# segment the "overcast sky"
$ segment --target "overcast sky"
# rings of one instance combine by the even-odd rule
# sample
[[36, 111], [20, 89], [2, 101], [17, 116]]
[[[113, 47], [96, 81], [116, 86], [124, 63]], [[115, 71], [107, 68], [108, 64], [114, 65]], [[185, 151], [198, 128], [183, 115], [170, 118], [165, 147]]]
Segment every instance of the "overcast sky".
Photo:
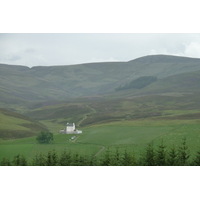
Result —
[[1, 33], [0, 36], [0, 63], [20, 65], [30, 66], [29, 67], [42, 65], [46, 66], [57, 65], [66, 65], [93, 62], [116, 61], [128, 61], [143, 56], [155, 54], [161, 54], [185, 56], [200, 58], [200, 34], [191, 34], [187, 33], [183, 34], [173, 33], [159, 33], [155, 34], [151, 33], [150, 34], [146, 33], [141, 34], [137, 33], [98, 33], [62, 33], [58, 34], [54, 33], [31, 33], [21, 34], [9, 33], [11, 34]]
[[[0, 33], [0, 63], [30, 66], [28, 67], [37, 66], [67, 65], [94, 62], [117, 61], [128, 61], [143, 56], [155, 54], [162, 54], [183, 56], [200, 58], [200, 35], [198, 10], [199, 6], [192, 0], [188, 2], [170, 0], [166, 1], [152, 0], [153, 1], [143, 0], [133, 2], [128, 0], [121, 1], [107, 0], [96, 1], [88, 0], [75, 0], [65, 1], [57, 0], [56, 2], [38, 0], [32, 1], [18, 0], [20, 1], [6, 0], [3, 5], [0, 15], [2, 19], [0, 28], [4, 31]], [[8, 15], [8, 9], [11, 14]]]

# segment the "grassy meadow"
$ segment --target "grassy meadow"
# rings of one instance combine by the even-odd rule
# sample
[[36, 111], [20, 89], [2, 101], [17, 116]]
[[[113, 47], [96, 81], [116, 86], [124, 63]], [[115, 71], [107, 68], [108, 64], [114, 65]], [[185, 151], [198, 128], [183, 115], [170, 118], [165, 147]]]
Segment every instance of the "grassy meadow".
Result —
[[[88, 126], [80, 129], [84, 132], [79, 135], [63, 134], [59, 134], [58, 131], [53, 131], [54, 135], [54, 140], [49, 144], [40, 144], [36, 142], [36, 137], [32, 137], [19, 139], [0, 140], [0, 160], [4, 158], [4, 157], [12, 159], [17, 154], [23, 155], [28, 159], [32, 159], [37, 154], [44, 153], [45, 155], [49, 151], [55, 150], [59, 153], [65, 150], [72, 153], [77, 153], [83, 155], [95, 156], [100, 157], [104, 154], [106, 149], [108, 149], [112, 152], [115, 152], [117, 147], [120, 153], [125, 151], [134, 152], [136, 156], [143, 152], [149, 143], [153, 142], [156, 148], [159, 145], [162, 138], [167, 148], [176, 147], [180, 145], [184, 136], [185, 138], [191, 154], [200, 149], [199, 140], [200, 142], [200, 125], [198, 120], [157, 120], [143, 119], [141, 120], [112, 122], [99, 125], [99, 124]], [[72, 136], [76, 136], [75, 139], [71, 139]], [[56, 128], [59, 125], [54, 124]], [[50, 125], [50, 122], [46, 123]], [[53, 128], [53, 123], [51, 125]]]

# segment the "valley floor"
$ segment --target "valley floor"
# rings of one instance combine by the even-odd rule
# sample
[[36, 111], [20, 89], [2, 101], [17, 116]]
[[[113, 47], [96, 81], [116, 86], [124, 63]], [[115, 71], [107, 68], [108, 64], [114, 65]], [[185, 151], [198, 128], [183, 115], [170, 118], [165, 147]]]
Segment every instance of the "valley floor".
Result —
[[122, 121], [90, 126], [83, 128], [82, 127], [83, 133], [77, 136], [72, 141], [71, 137], [74, 135], [54, 133], [54, 141], [50, 144], [38, 144], [35, 137], [11, 140], [0, 140], [0, 160], [6, 157], [12, 159], [17, 154], [23, 155], [28, 159], [32, 159], [37, 154], [44, 153], [48, 153], [48, 151], [56, 150], [58, 153], [64, 150], [68, 152], [77, 153], [83, 155], [88, 155], [98, 157], [100, 157], [106, 153], [105, 149], [115, 153], [117, 147], [120, 153], [125, 151], [134, 152], [136, 156], [140, 154], [146, 149], [149, 143], [153, 142], [155, 146], [158, 146], [162, 139], [167, 148], [175, 147], [176, 149], [181, 143], [183, 138], [185, 137], [191, 154], [199, 149], [200, 135], [200, 124], [198, 120], [173, 120], [169, 121], [159, 120], [142, 120], [128, 121]]

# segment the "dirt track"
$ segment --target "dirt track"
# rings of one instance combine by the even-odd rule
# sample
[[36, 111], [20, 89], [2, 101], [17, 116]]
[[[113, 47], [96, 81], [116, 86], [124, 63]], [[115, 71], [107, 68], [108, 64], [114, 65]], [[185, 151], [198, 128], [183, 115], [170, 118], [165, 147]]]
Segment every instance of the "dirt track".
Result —
[[[100, 146], [103, 148], [99, 150], [94, 156], [95, 157], [102, 152], [105, 148], [104, 146]], [[80, 135], [76, 137], [72, 142], [74, 142], [75, 144], [76, 140], [80, 137]]]
[[101, 150], [97, 152], [98, 153], [93, 156], [95, 157], [105, 149], [105, 147], [104, 146], [100, 146], [103, 148]]

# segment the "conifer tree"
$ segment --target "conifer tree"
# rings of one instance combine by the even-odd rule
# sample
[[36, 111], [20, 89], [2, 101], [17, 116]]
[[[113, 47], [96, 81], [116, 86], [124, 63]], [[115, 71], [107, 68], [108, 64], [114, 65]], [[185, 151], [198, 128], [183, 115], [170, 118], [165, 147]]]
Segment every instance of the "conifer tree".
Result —
[[40, 155], [36, 154], [32, 161], [31, 165], [36, 166], [45, 166], [46, 162], [46, 161], [43, 154], [42, 153], [38, 154]]
[[53, 149], [52, 153], [51, 157], [52, 155], [52, 166], [56, 166], [58, 163], [58, 157], [56, 152], [55, 149]]
[[109, 148], [108, 147], [104, 154], [102, 159], [101, 164], [103, 166], [109, 166], [111, 164], [111, 160]]
[[123, 166], [135, 166], [136, 165], [136, 161], [135, 157], [134, 152], [132, 154], [127, 152], [127, 151], [126, 149], [122, 157], [122, 162], [121, 162]]
[[72, 160], [71, 156], [71, 152], [67, 153], [65, 149], [60, 156], [59, 161], [59, 165], [63, 166], [67, 166], [71, 165]]
[[52, 161], [51, 160], [51, 151], [49, 151], [46, 157], [46, 161], [45, 165], [50, 166], [51, 166]]
[[14, 156], [12, 163], [12, 165], [17, 166], [27, 166], [27, 161], [25, 157], [20, 155], [21, 154], [16, 154], [18, 155]]
[[122, 165], [125, 166], [130, 166], [131, 164], [131, 157], [129, 153], [128, 154], [127, 150], [125, 150], [123, 155], [122, 158]]
[[76, 153], [72, 155], [72, 159], [71, 166], [79, 166], [80, 165], [79, 160], [79, 156], [77, 152]]
[[144, 159], [144, 165], [149, 166], [155, 166], [155, 154], [154, 149], [153, 142], [152, 142], [148, 144], [145, 152]]
[[57, 154], [55, 150], [51, 151], [53, 152], [49, 151], [46, 157], [46, 165], [49, 166], [56, 166], [57, 164], [58, 159]]
[[97, 156], [90, 156], [88, 159], [88, 166], [97, 166], [98, 165], [98, 161], [96, 157]]
[[0, 166], [11, 166], [11, 162], [10, 159], [6, 158], [3, 158], [0, 164]]
[[27, 160], [23, 154], [20, 159], [20, 166], [27, 166], [28, 164]]
[[167, 161], [166, 160], [166, 165], [171, 166], [175, 166], [179, 163], [177, 161], [178, 157], [178, 153], [175, 148], [174, 146], [174, 144], [168, 152]]
[[145, 154], [147, 154], [143, 152], [141, 151], [140, 150], [139, 155], [137, 161], [137, 165], [140, 166], [145, 166]]
[[185, 137], [182, 139], [183, 141], [180, 147], [179, 148], [178, 158], [179, 164], [180, 166], [184, 166], [188, 165], [188, 160], [190, 156], [188, 149], [188, 146], [186, 144], [186, 139]]
[[14, 157], [12, 163], [14, 166], [20, 166], [20, 155], [18, 154], [15, 156]]
[[115, 150], [115, 154], [114, 155], [110, 161], [110, 165], [113, 166], [117, 166], [121, 165], [120, 154], [119, 155], [119, 150], [117, 147]]
[[161, 141], [160, 145], [159, 145], [157, 150], [156, 153], [155, 161], [155, 165], [160, 166], [165, 166], [166, 162], [166, 154], [165, 147], [167, 146], [164, 146], [163, 141], [163, 139], [161, 139]]
[[192, 165], [196, 166], [200, 166], [200, 151], [199, 149], [196, 153], [195, 158], [193, 160]]
[[80, 166], [87, 166], [88, 164], [88, 159], [87, 155], [79, 155], [79, 159], [78, 164]]

